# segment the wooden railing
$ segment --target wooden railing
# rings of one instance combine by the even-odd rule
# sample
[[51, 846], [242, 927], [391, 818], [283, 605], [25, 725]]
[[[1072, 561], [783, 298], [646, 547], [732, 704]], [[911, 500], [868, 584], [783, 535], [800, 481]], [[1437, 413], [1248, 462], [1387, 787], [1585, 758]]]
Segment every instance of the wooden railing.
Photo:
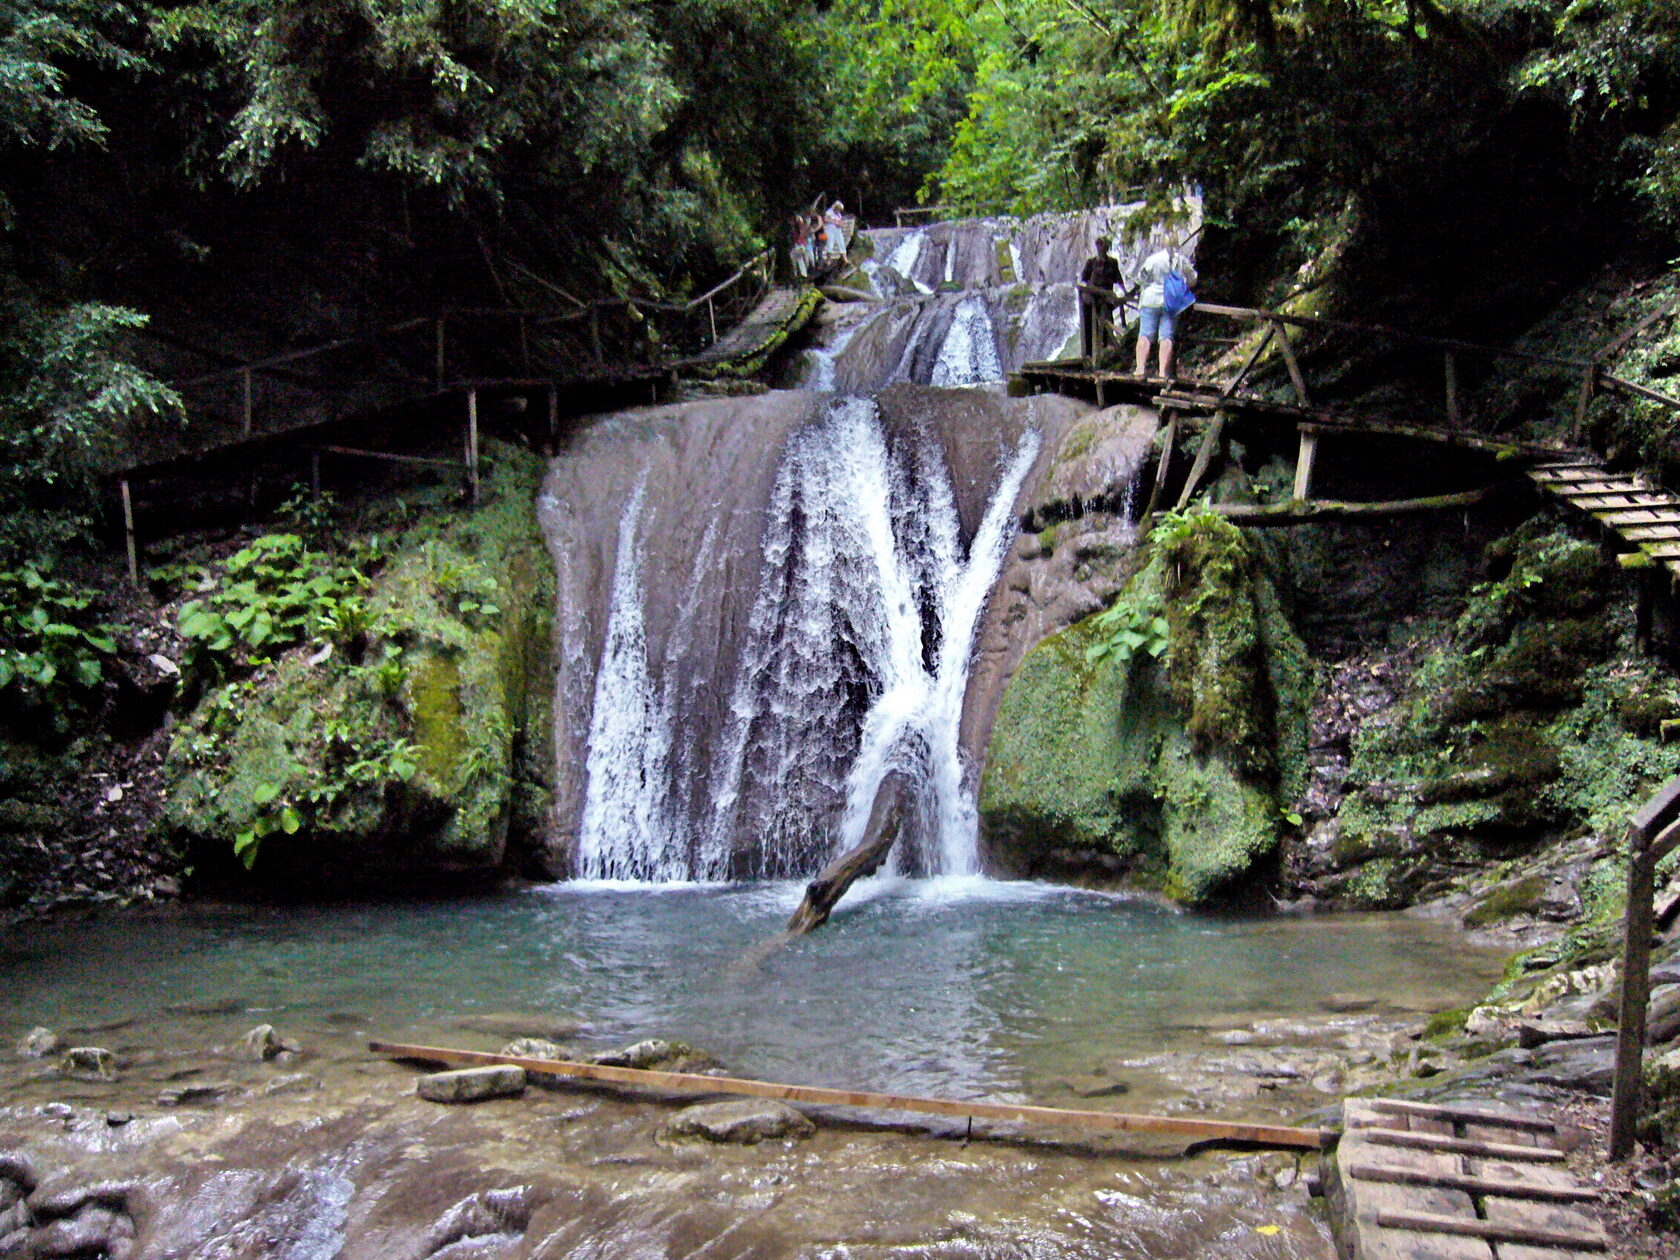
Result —
[[[577, 325], [586, 358], [600, 372], [608, 369], [602, 320], [613, 313], [635, 324], [652, 317], [675, 324], [671, 331], [695, 346], [716, 344], [721, 332], [745, 314], [772, 284], [772, 252], [766, 248], [721, 282], [687, 302], [675, 303], [633, 296], [578, 300], [561, 293], [566, 305], [551, 308], [455, 307], [388, 325], [370, 334], [336, 339], [258, 359], [240, 362], [170, 382], [180, 392], [202, 396], [220, 387], [232, 391], [231, 412], [242, 435], [257, 433], [261, 396], [278, 384], [315, 392], [385, 383], [440, 392], [468, 382], [533, 375], [534, 339], [558, 329]], [[463, 326], [510, 328], [516, 364], [503, 361], [496, 370], [474, 370], [474, 339], [463, 335]], [[333, 373], [329, 366], [334, 355], [370, 357], [384, 362]], [[227, 359], [217, 352], [187, 346], [202, 357]], [[644, 348], [653, 366], [658, 366], [658, 351], [648, 343]], [[180, 341], [156, 337], [180, 350]]]

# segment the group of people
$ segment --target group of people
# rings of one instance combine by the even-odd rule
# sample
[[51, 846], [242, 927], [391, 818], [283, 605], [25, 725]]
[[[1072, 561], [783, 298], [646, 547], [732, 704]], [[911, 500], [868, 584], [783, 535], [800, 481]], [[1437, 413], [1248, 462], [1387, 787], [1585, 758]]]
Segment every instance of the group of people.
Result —
[[[1135, 355], [1135, 375], [1146, 377], [1151, 350], [1158, 346], [1159, 376], [1168, 380], [1173, 376], [1176, 332], [1179, 318], [1194, 300], [1189, 287], [1198, 281], [1193, 264], [1179, 247], [1169, 246], [1151, 253], [1143, 262], [1136, 282], [1139, 326]], [[1125, 297], [1116, 293], [1125, 281], [1118, 262], [1109, 251], [1111, 242], [1106, 236], [1096, 238], [1096, 254], [1084, 264], [1079, 283], [1081, 306], [1081, 356], [1095, 361], [1105, 347], [1111, 326], [1117, 332], [1125, 316]]]
[[845, 258], [847, 250], [844, 203], [837, 199], [824, 212], [814, 206], [810, 211], [799, 212], [792, 216], [791, 227], [792, 242], [790, 252], [794, 274], [800, 278], [808, 278], [830, 262]]

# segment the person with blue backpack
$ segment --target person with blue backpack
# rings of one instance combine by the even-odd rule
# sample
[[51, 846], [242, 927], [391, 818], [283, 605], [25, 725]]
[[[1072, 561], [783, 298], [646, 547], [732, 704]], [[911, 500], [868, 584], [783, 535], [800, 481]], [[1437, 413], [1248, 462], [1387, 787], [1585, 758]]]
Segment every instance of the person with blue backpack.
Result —
[[1193, 265], [1187, 256], [1174, 245], [1153, 252], [1143, 263], [1140, 274], [1139, 316], [1140, 320], [1136, 354], [1136, 376], [1146, 377], [1149, 355], [1153, 345], [1159, 343], [1159, 371], [1162, 378], [1171, 379], [1174, 367], [1174, 345], [1178, 318], [1196, 301], [1191, 286], [1198, 280]]

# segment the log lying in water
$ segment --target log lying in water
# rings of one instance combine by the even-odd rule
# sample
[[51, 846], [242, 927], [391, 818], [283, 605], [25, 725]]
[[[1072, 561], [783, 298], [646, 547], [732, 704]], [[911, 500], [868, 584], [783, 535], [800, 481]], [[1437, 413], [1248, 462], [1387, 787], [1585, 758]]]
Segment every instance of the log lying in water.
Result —
[[832, 862], [808, 885], [804, 899], [786, 925], [786, 932], [791, 935], [807, 935], [827, 921], [833, 908], [856, 880], [874, 873], [884, 862], [897, 838], [902, 825], [905, 782], [899, 774], [891, 773], [884, 778], [877, 792], [863, 842]]
[[934, 1098], [867, 1091], [844, 1090], [725, 1077], [635, 1069], [376, 1041], [368, 1044], [372, 1053], [405, 1059], [478, 1065], [507, 1064], [538, 1073], [690, 1093], [740, 1095], [806, 1103], [1046, 1124], [1104, 1131], [1130, 1131], [1182, 1136], [1202, 1142], [1236, 1142], [1303, 1150], [1325, 1149], [1335, 1141], [1333, 1132], [1316, 1129], [1152, 1115], [1068, 1110], [1031, 1105]]

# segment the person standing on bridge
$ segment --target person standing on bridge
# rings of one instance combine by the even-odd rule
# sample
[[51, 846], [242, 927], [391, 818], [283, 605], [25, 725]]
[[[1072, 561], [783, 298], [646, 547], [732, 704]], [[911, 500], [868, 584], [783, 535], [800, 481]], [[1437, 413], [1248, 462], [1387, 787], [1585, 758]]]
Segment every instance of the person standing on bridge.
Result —
[[1119, 263], [1110, 252], [1110, 238], [1099, 235], [1095, 242], [1096, 254], [1086, 262], [1080, 276], [1081, 342], [1081, 357], [1093, 363], [1100, 349], [1099, 341], [1107, 341], [1103, 335], [1113, 304], [1112, 295], [1123, 279]]
[[801, 279], [808, 277], [810, 270], [809, 226], [803, 213], [797, 213], [792, 218], [792, 241], [790, 255], [795, 277]]
[[847, 244], [844, 217], [845, 206], [837, 199], [827, 211], [825, 222], [827, 237], [827, 255], [829, 259], [843, 260], [847, 253]]
[[1175, 245], [1153, 252], [1144, 262], [1140, 274], [1139, 316], [1140, 320], [1136, 354], [1136, 376], [1145, 378], [1152, 343], [1159, 342], [1159, 372], [1162, 379], [1171, 379], [1174, 366], [1175, 335], [1178, 317], [1187, 307], [1168, 300], [1169, 277], [1176, 275], [1183, 283], [1175, 286], [1188, 296], [1188, 287], [1196, 283], [1196, 272], [1188, 259]]

